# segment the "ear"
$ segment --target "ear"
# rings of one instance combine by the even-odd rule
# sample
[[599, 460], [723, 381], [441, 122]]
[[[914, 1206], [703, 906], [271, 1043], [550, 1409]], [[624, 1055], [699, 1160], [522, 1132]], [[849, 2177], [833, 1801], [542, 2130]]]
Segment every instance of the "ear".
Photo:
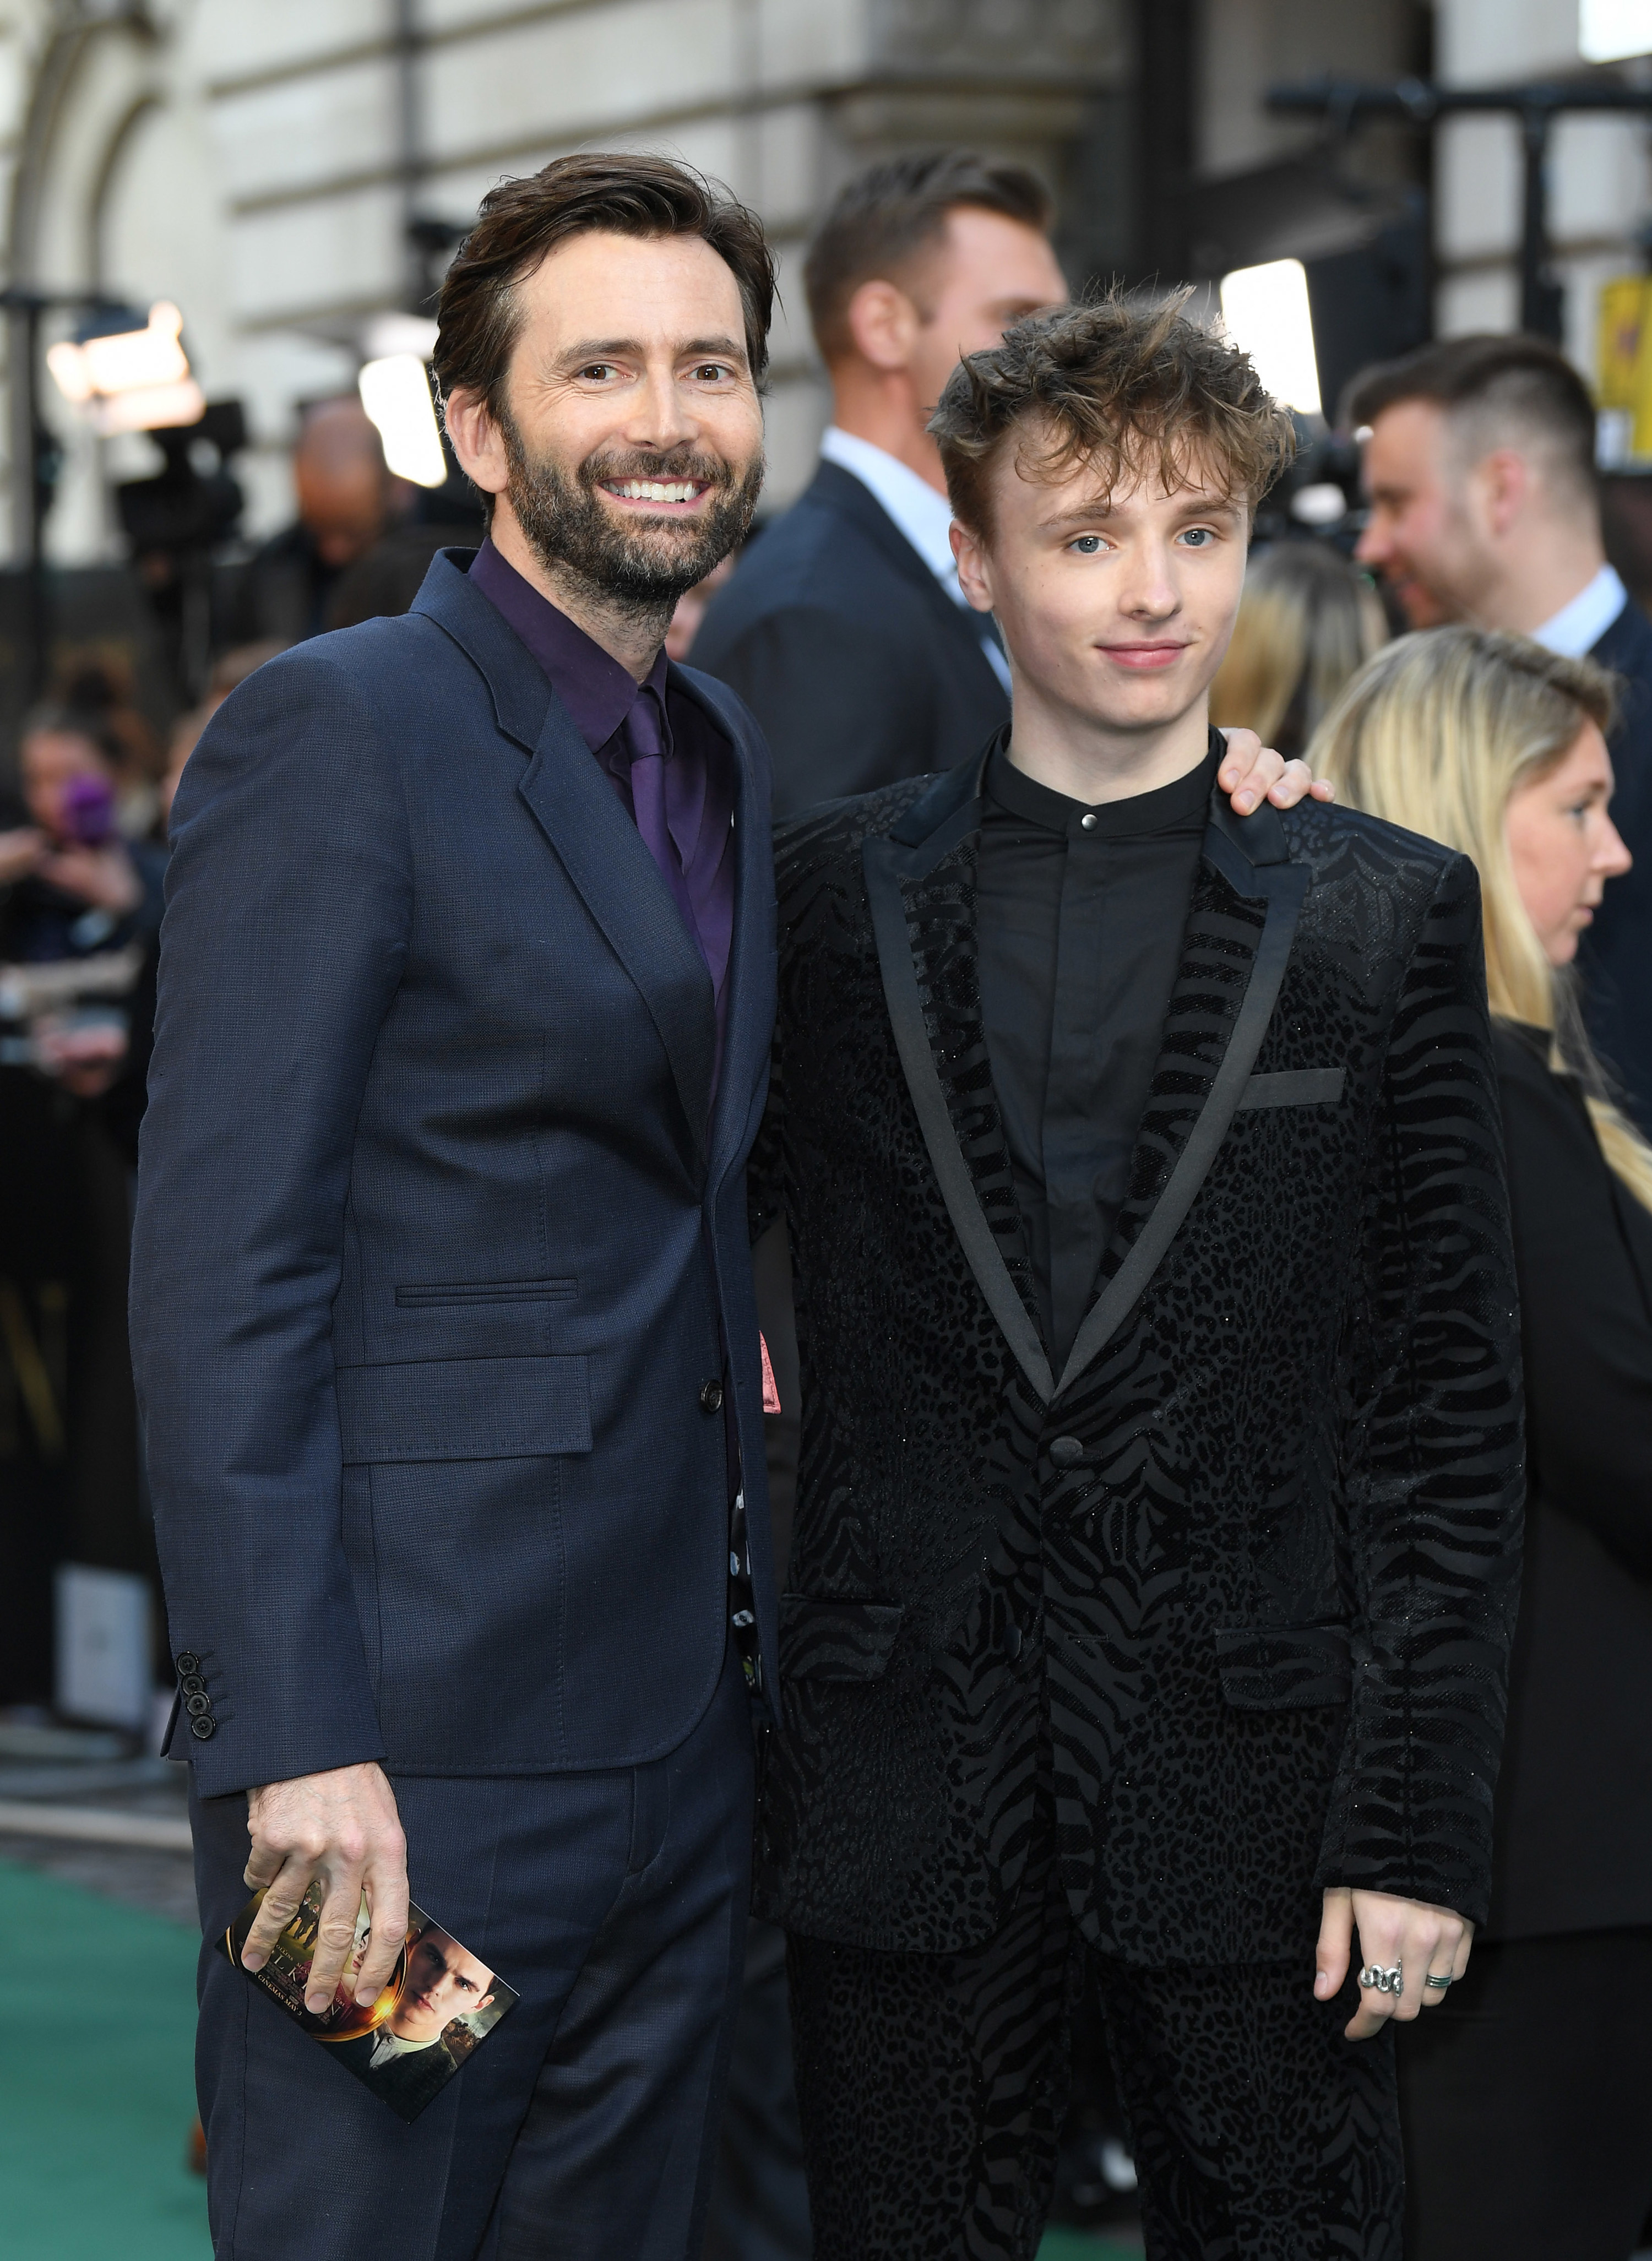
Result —
[[1471, 477], [1488, 530], [1498, 538], [1507, 535], [1520, 514], [1533, 491], [1531, 467], [1516, 450], [1505, 449], [1493, 451], [1475, 465]]
[[478, 489], [495, 495], [503, 494], [509, 482], [509, 466], [498, 427], [480, 395], [461, 386], [446, 397], [444, 423], [460, 468]]
[[950, 538], [962, 590], [972, 608], [983, 613], [991, 613], [995, 607], [989, 555], [979, 533], [955, 519], [950, 528]]
[[846, 313], [846, 321], [858, 355], [881, 372], [893, 375], [907, 369], [922, 325], [916, 307], [904, 291], [887, 281], [873, 280], [860, 285], [851, 298]]

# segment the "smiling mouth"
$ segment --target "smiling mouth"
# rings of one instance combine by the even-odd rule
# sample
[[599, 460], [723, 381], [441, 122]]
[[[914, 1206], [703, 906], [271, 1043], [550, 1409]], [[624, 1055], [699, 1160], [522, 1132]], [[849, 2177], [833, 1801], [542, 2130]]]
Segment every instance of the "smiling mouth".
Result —
[[681, 506], [697, 502], [709, 490], [708, 483], [689, 480], [667, 481], [635, 479], [601, 482], [604, 491], [620, 501]]
[[1167, 667], [1174, 663], [1189, 647], [1182, 642], [1159, 642], [1099, 647], [1109, 657], [1127, 667], [1140, 670]]

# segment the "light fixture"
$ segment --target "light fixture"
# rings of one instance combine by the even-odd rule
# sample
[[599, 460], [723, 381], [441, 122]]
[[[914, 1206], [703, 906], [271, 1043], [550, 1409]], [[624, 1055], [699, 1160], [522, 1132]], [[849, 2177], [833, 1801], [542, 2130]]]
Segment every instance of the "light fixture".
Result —
[[1652, 0], [1580, 0], [1578, 47], [1584, 61], [1604, 63], [1652, 54]]
[[181, 343], [182, 315], [176, 305], [162, 300], [151, 306], [147, 319], [134, 310], [108, 307], [81, 323], [73, 339], [55, 342], [46, 354], [47, 363], [64, 398], [83, 410], [100, 436], [192, 425], [204, 414], [206, 402]]
[[1264, 387], [1282, 405], [1305, 416], [1321, 413], [1321, 400], [1305, 269], [1299, 260], [1286, 259], [1233, 270], [1223, 278], [1220, 293], [1224, 323], [1230, 341], [1248, 355]]
[[425, 362], [416, 351], [397, 351], [367, 361], [359, 373], [358, 390], [364, 410], [379, 432], [387, 466], [392, 474], [429, 489], [442, 486], [449, 472]]

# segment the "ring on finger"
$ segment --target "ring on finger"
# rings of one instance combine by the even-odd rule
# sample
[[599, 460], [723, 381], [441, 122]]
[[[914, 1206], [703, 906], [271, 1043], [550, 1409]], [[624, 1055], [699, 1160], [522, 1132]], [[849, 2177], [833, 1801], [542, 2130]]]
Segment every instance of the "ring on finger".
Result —
[[1403, 1964], [1398, 1963], [1384, 1968], [1369, 1963], [1358, 1973], [1358, 1983], [1361, 1988], [1397, 1997], [1402, 1993], [1404, 1985]]
[[1426, 1976], [1424, 1983], [1426, 1987], [1443, 1992], [1448, 1989], [1454, 1982], [1453, 1974], [1437, 1975], [1431, 1973]]

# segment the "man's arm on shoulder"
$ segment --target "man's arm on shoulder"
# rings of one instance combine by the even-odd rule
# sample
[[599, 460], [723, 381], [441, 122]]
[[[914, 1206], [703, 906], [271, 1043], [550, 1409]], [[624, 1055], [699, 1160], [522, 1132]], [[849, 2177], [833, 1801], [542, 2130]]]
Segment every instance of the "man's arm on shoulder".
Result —
[[375, 1044], [400, 975], [412, 901], [402, 785], [370, 714], [335, 657], [311, 650], [268, 664], [235, 693], [202, 737], [179, 793], [161, 956], [155, 1041], [141, 1152], [133, 1267], [133, 1344], [173, 1646], [199, 1654], [215, 1732], [186, 1746], [206, 1796], [380, 1757], [382, 1748], [342, 1542], [341, 1452], [331, 1340], [354, 1133]]
[[1353, 1578], [1370, 1654], [1356, 1656], [1347, 1742], [1321, 1861], [1330, 1928], [1341, 1920], [1329, 1903], [1351, 1889], [1355, 1915], [1368, 1902], [1368, 1926], [1412, 1941], [1399, 2015], [1412, 2015], [1423, 1999], [1422, 1934], [1436, 1939], [1440, 1969], [1467, 1957], [1466, 1927], [1484, 1920], [1490, 1873], [1491, 1803], [1504, 1726], [1507, 1664], [1518, 1589], [1523, 1463], [1517, 1298], [1502, 1156], [1498, 1086], [1485, 1001], [1479, 885], [1469, 861], [1454, 856], [1440, 870], [1398, 988], [1373, 1142], [1358, 1304], [1348, 1322], [1355, 1367], [1345, 1458]]

